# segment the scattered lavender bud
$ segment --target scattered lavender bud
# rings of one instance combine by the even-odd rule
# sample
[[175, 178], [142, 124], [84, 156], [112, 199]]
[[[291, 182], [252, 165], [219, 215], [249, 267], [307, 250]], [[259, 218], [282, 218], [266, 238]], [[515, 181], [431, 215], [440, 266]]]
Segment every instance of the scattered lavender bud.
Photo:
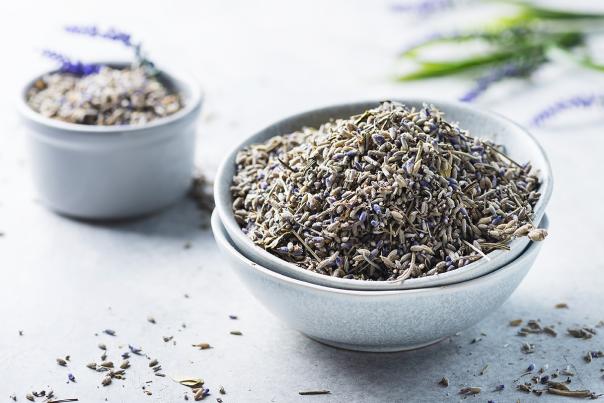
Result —
[[141, 355], [142, 351], [142, 348], [138, 348], [131, 345], [128, 345], [128, 347], [131, 353], [138, 355]]
[[363, 223], [366, 221], [367, 217], [367, 213], [364, 211], [362, 211], [359, 216], [359, 221]]

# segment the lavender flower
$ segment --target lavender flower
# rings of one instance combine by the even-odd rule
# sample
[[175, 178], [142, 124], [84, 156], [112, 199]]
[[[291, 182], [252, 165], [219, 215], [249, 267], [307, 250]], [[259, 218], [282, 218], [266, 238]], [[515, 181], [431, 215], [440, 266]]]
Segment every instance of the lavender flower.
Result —
[[458, 99], [463, 102], [472, 102], [482, 94], [493, 84], [506, 78], [517, 77], [523, 77], [528, 75], [537, 67], [538, 63], [516, 62], [512, 62], [501, 65], [491, 70], [485, 75], [477, 79], [474, 87], [460, 98]]
[[87, 75], [94, 74], [99, 72], [101, 66], [97, 64], [86, 64], [79, 61], [72, 61], [66, 56], [60, 53], [54, 51], [48, 50], [43, 50], [42, 55], [48, 58], [56, 61], [61, 64], [59, 69], [61, 72], [73, 74], [82, 76]]
[[367, 217], [367, 213], [364, 211], [362, 211], [359, 216], [359, 218], [358, 216], [360, 222], [364, 223], [366, 221]]
[[134, 354], [139, 355], [143, 354], [142, 353], [142, 348], [138, 348], [132, 345], [128, 345], [129, 350]]
[[454, 7], [456, 2], [455, 0], [422, 0], [412, 3], [399, 3], [391, 5], [391, 10], [396, 12], [400, 12], [411, 13], [424, 16], [428, 15]]
[[65, 31], [75, 34], [105, 39], [121, 43], [127, 47], [132, 49], [137, 62], [140, 66], [145, 67], [150, 75], [154, 75], [158, 73], [158, 69], [155, 69], [154, 65], [145, 55], [142, 49], [142, 45], [140, 42], [136, 43], [132, 41], [131, 34], [111, 28], [107, 30], [101, 30], [95, 26], [81, 26], [71, 25], [65, 27]]
[[569, 98], [561, 100], [547, 107], [533, 117], [531, 121], [531, 126], [542, 126], [544, 122], [559, 114], [568, 110], [582, 108], [587, 108], [598, 105], [604, 105], [604, 95], [598, 95], [593, 94], [589, 95], [579, 95]]
[[123, 43], [126, 47], [132, 47], [137, 46], [132, 43], [130, 34], [111, 28], [106, 31], [99, 30], [97, 26], [79, 26], [72, 25], [64, 27], [66, 32], [77, 34], [86, 35], [92, 37], [97, 37], [106, 39]]

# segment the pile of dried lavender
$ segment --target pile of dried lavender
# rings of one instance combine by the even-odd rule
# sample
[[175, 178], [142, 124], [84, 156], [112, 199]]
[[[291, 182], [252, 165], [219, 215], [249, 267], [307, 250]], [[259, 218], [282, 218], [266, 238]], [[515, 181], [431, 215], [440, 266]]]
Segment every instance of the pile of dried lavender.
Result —
[[534, 207], [540, 196], [538, 176], [529, 163], [520, 165], [505, 155], [503, 148], [487, 140], [476, 138], [443, 118], [443, 114], [433, 106], [425, 106], [419, 110], [410, 109], [398, 103], [386, 102], [357, 116], [323, 124], [319, 129], [306, 128], [301, 131], [274, 137], [263, 144], [250, 145], [238, 153], [236, 172], [232, 184], [233, 210], [238, 223], [253, 242], [287, 261], [318, 273], [351, 279], [374, 280], [404, 280], [454, 270], [480, 258], [490, 251], [507, 248], [512, 239], [528, 235], [531, 240], [543, 240], [547, 234], [544, 230], [534, 228], [531, 221]]
[[90, 125], [139, 125], [173, 114], [183, 107], [180, 95], [173, 93], [156, 78], [149, 75], [144, 68], [132, 68], [116, 69], [103, 66], [98, 73], [81, 76], [63, 72], [49, 74], [37, 80], [27, 94], [27, 101], [30, 107], [44, 116], [67, 122]]

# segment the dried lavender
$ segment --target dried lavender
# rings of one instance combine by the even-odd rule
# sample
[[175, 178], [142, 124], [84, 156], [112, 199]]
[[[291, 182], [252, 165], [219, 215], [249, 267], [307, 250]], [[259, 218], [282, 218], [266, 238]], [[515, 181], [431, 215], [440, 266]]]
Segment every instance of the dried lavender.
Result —
[[98, 73], [82, 76], [60, 72], [49, 74], [37, 80], [27, 94], [27, 102], [32, 109], [46, 117], [72, 123], [91, 125], [136, 125], [145, 123], [174, 114], [184, 106], [179, 94], [171, 92], [162, 82], [148, 75], [144, 68], [132, 68], [116, 69], [108, 67], [101, 67]]
[[539, 179], [529, 163], [520, 165], [505, 155], [502, 147], [487, 140], [474, 138], [456, 125], [444, 120], [442, 112], [429, 105], [417, 110], [392, 102], [386, 102], [357, 116], [326, 123], [318, 129], [305, 128], [301, 131], [274, 137], [266, 142], [246, 147], [236, 157], [236, 171], [231, 188], [234, 214], [242, 229], [253, 242], [285, 260], [317, 273], [350, 279], [375, 280], [401, 280], [451, 271], [477, 260], [490, 251], [507, 248], [510, 241], [523, 235], [540, 240], [547, 233], [534, 230], [531, 221], [534, 207], [539, 198]]

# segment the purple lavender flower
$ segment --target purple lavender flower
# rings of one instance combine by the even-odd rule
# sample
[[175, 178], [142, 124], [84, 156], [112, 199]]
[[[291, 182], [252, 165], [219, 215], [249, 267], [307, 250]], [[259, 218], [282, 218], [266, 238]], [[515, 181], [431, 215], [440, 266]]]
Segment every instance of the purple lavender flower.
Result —
[[372, 139], [376, 144], [381, 145], [385, 142], [385, 138], [380, 134], [373, 134], [372, 137]]
[[498, 66], [492, 69], [483, 76], [477, 79], [474, 87], [460, 98], [458, 99], [463, 102], [472, 102], [482, 94], [493, 84], [506, 78], [517, 77], [524, 77], [531, 73], [536, 67], [538, 63], [533, 63], [521, 61], [515, 61]]
[[105, 31], [100, 30], [95, 26], [81, 26], [71, 25], [65, 27], [65, 31], [71, 33], [84, 35], [92, 37], [97, 37], [119, 42], [123, 43], [126, 47], [132, 47], [137, 46], [132, 43], [130, 34], [111, 28]]
[[48, 50], [43, 50], [42, 55], [48, 58], [56, 61], [61, 64], [59, 69], [61, 72], [73, 74], [82, 76], [87, 75], [94, 74], [99, 72], [101, 66], [98, 64], [86, 64], [79, 61], [72, 61], [66, 56], [60, 53], [54, 51]]
[[143, 354], [142, 353], [142, 348], [138, 348], [132, 345], [128, 345], [129, 350], [134, 354], [139, 355]]
[[364, 223], [366, 221], [367, 217], [367, 213], [364, 211], [362, 211], [359, 216], [359, 218], [358, 216], [360, 222]]
[[589, 95], [579, 95], [569, 98], [561, 100], [547, 107], [533, 117], [531, 121], [531, 126], [542, 126], [544, 122], [559, 114], [568, 110], [582, 108], [588, 108], [597, 105], [604, 105], [604, 95], [598, 95], [593, 94]]
[[113, 28], [106, 30], [101, 30], [95, 26], [81, 26], [71, 25], [65, 27], [65, 31], [75, 34], [105, 39], [121, 43], [125, 46], [133, 50], [136, 61], [141, 66], [145, 67], [151, 76], [158, 73], [151, 61], [147, 59], [142, 49], [142, 44], [139, 42], [133, 42], [130, 34]]
[[391, 10], [397, 12], [401, 12], [412, 13], [424, 16], [436, 13], [455, 6], [455, 0], [422, 0], [412, 3], [399, 3], [391, 5]]

